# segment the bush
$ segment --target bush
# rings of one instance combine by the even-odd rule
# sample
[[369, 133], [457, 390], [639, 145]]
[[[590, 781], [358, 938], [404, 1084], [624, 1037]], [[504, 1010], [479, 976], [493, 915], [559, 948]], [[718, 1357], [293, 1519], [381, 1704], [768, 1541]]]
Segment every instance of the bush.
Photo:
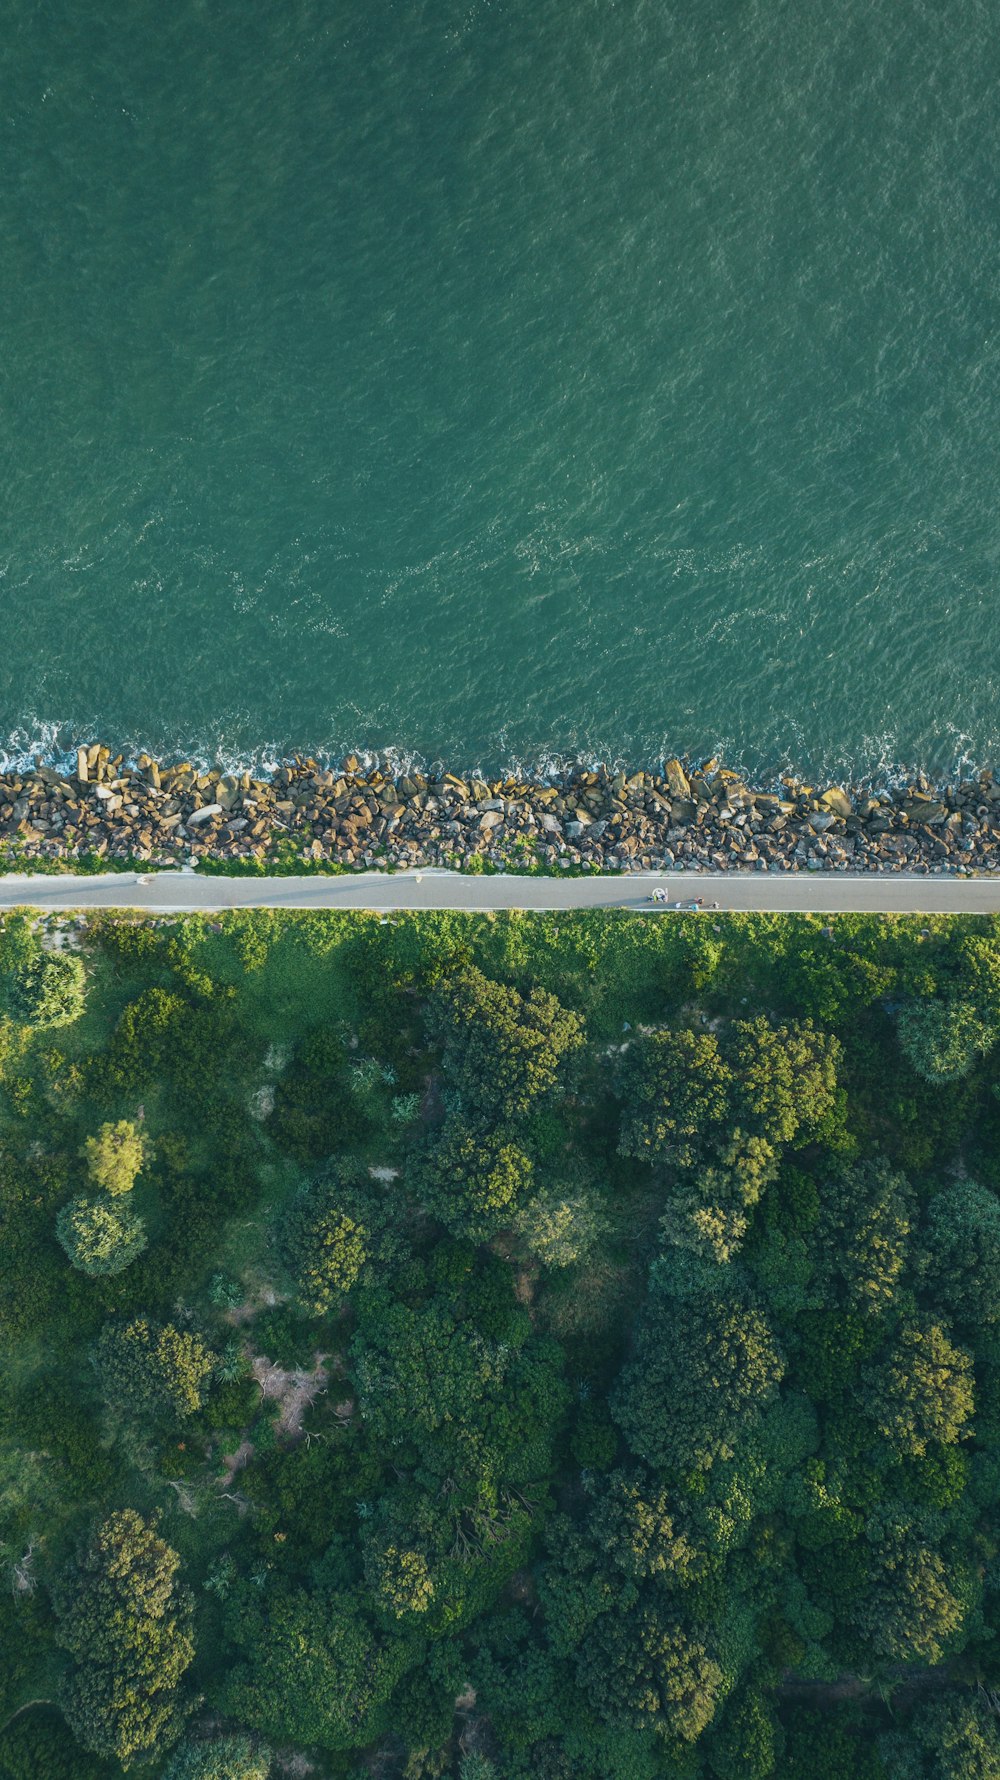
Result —
[[174, 1755], [164, 1771], [163, 1780], [266, 1780], [271, 1770], [271, 1752], [266, 1746], [253, 1744], [247, 1735], [226, 1736], [209, 1741], [186, 1739]]
[[957, 1080], [969, 1073], [979, 1055], [985, 1054], [995, 1042], [995, 1030], [984, 1022], [973, 1005], [966, 1001], [922, 1000], [907, 1003], [900, 1011], [898, 1020], [899, 1040], [903, 1052], [914, 1071], [928, 1081], [937, 1084]]
[[34, 958], [15, 967], [8, 980], [8, 998], [11, 1010], [19, 1020], [41, 1027], [56, 1027], [70, 1024], [82, 1014], [85, 1002], [86, 975], [81, 959], [68, 953], [40, 952]]

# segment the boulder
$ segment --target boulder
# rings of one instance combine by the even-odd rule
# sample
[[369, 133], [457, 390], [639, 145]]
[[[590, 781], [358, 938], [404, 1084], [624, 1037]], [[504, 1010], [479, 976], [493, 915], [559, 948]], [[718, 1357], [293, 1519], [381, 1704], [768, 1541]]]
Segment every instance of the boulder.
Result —
[[223, 813], [222, 805], [218, 803], [210, 803], [190, 813], [186, 820], [188, 828], [199, 825]]
[[909, 820], [933, 824], [942, 823], [947, 819], [949, 812], [946, 805], [937, 800], [918, 798], [912, 798], [907, 800], [902, 807]]
[[853, 806], [850, 798], [841, 787], [831, 787], [822, 794], [819, 801], [822, 807], [836, 816], [846, 818], [853, 814]]
[[690, 790], [687, 776], [679, 760], [675, 756], [664, 763], [664, 777], [672, 799], [689, 800]]

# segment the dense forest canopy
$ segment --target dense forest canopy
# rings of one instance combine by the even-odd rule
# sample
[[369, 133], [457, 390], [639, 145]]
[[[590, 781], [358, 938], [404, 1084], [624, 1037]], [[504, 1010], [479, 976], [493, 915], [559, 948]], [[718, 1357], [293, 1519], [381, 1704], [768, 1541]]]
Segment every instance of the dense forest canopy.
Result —
[[217, 918], [7, 917], [0, 934], [0, 1780], [106, 1780], [125, 1771], [161, 1780], [263, 1780], [283, 1774], [417, 1780], [1000, 1780], [1000, 927], [988, 919], [736, 916], [283, 914], [257, 911]]

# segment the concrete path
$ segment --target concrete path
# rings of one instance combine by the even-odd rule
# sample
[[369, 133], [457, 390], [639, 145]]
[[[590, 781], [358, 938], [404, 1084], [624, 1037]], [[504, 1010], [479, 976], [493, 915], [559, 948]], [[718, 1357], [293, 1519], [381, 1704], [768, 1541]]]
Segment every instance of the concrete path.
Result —
[[570, 909], [614, 907], [659, 914], [648, 898], [654, 886], [664, 886], [671, 900], [699, 896], [725, 910], [987, 913], [1000, 911], [1000, 876], [969, 879], [896, 874], [855, 876], [837, 873], [636, 875], [559, 878], [502, 875], [478, 877], [434, 869], [416, 873], [257, 878], [206, 876], [192, 870], [163, 872], [143, 878], [125, 872], [100, 876], [0, 876], [0, 908], [28, 905], [55, 910], [118, 907], [174, 912], [252, 907], [372, 909]]

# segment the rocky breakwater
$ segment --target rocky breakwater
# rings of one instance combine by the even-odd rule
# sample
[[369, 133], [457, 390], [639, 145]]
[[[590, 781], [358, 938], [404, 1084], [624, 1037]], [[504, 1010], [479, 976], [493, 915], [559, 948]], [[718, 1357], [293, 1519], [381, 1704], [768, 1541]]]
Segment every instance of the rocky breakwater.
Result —
[[577, 767], [551, 783], [466, 777], [446, 772], [394, 774], [349, 756], [338, 770], [298, 755], [267, 778], [204, 771], [186, 762], [163, 766], [144, 754], [132, 763], [98, 744], [78, 750], [75, 769], [64, 773], [45, 765], [0, 775], [0, 844], [5, 865], [81, 860], [170, 864], [201, 858], [251, 869], [285, 867], [368, 869], [434, 866], [518, 870], [605, 870], [937, 872], [1000, 870], [1000, 787], [988, 773], [936, 789], [920, 776], [910, 785], [879, 792], [831, 786], [820, 789], [786, 777], [772, 790], [756, 790], [714, 760], [695, 765], [671, 758], [660, 771], [618, 772]]

